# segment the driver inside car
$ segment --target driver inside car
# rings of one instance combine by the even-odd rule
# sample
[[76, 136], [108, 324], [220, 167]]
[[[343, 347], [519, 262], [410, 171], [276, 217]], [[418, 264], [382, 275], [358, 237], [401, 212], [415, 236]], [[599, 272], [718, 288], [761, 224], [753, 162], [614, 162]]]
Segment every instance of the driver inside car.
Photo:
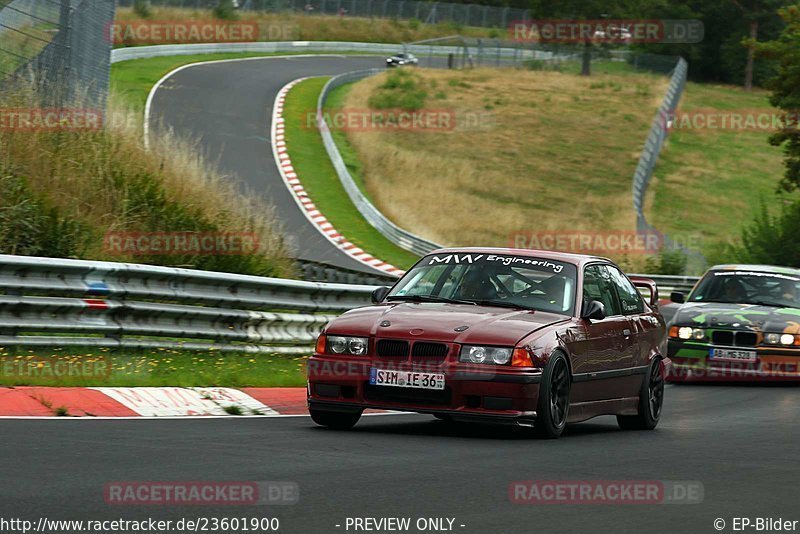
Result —
[[472, 267], [464, 276], [459, 287], [457, 298], [468, 300], [476, 300], [480, 301], [487, 300], [498, 300], [498, 293], [487, 272]]

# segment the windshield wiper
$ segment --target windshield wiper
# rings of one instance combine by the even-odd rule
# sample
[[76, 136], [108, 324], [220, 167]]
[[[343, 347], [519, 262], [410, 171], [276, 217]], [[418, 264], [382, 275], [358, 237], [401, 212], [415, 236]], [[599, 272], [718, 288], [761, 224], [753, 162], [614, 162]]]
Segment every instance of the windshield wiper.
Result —
[[449, 303], [468, 304], [475, 305], [475, 302], [469, 301], [467, 300], [453, 299], [432, 295], [393, 295], [387, 297], [386, 300], [390, 301], [394, 300], [401, 301], [424, 302], [434, 302]]
[[511, 302], [504, 301], [490, 300], [475, 300], [471, 301], [478, 305], [482, 305], [499, 307], [520, 309], [529, 310], [534, 310], [536, 309]]

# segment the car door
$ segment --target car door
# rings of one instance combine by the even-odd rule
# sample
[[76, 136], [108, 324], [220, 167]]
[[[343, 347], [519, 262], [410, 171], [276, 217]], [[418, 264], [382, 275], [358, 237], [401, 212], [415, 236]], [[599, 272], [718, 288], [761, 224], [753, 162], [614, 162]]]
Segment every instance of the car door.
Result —
[[620, 375], [615, 385], [622, 396], [633, 397], [639, 394], [642, 380], [647, 370], [652, 349], [658, 346], [663, 335], [663, 331], [659, 322], [645, 305], [640, 293], [628, 278], [616, 266], [608, 265], [608, 269], [618, 293], [623, 313], [629, 318], [631, 326], [631, 336], [627, 338], [623, 336], [622, 357]]
[[583, 279], [583, 307], [593, 300], [600, 301], [605, 306], [606, 317], [601, 320], [582, 319], [574, 334], [572, 346], [573, 379], [572, 402], [581, 402], [611, 398], [609, 388], [618, 377], [618, 371], [630, 361], [630, 354], [625, 355], [624, 348], [626, 335], [629, 339], [632, 335], [630, 318], [623, 313], [617, 290], [610, 273], [604, 264], [589, 264], [584, 268]]

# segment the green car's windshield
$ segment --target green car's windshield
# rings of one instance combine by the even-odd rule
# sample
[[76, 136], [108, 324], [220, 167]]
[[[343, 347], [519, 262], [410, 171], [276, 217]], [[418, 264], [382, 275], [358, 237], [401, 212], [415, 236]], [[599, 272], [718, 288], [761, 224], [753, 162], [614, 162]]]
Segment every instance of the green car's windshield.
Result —
[[720, 270], [708, 272], [691, 294], [688, 300], [692, 302], [713, 302], [760, 305], [784, 307], [800, 308], [800, 277], [789, 274], [749, 271]]
[[473, 253], [449, 253], [427, 256], [408, 272], [387, 296], [387, 301], [419, 301], [464, 303], [511, 308], [539, 310], [572, 315], [574, 308], [577, 269], [574, 265], [554, 260], [522, 256]]

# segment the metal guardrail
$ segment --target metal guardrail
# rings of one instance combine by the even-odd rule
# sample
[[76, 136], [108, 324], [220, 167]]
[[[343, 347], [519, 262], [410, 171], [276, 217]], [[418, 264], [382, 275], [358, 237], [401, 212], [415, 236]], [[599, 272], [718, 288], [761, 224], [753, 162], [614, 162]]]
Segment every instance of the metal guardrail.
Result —
[[[368, 305], [374, 287], [365, 285], [329, 284], [136, 264], [0, 255], [0, 313], [0, 346], [125, 347], [284, 353], [306, 353], [323, 326], [335, 316], [331, 313]], [[664, 295], [673, 290], [688, 290], [698, 281], [696, 277], [645, 275], [655, 279]]]
[[334, 315], [319, 312], [338, 312], [369, 304], [373, 286], [341, 284], [329, 284], [136, 264], [0, 255], [0, 309], [0, 345], [96, 346], [115, 347], [180, 347], [194, 349], [253, 352], [296, 352], [306, 350], [314, 341], [319, 331]]
[[323, 88], [318, 100], [317, 111], [317, 121], [324, 145], [339, 178], [350, 199], [364, 218], [383, 235], [389, 240], [400, 247], [416, 254], [423, 255], [442, 246], [405, 230], [394, 224], [377, 209], [362, 192], [350, 174], [340, 152], [334, 141], [324, 117], [324, 106], [330, 91], [342, 85], [356, 81], [381, 72], [383, 69], [372, 69], [347, 73], [331, 78]]
[[[135, 59], [141, 59], [153, 57], [219, 53], [319, 53], [361, 53], [372, 55], [394, 54], [404, 50], [417, 55], [427, 54], [433, 52], [445, 56], [451, 53], [456, 54], [463, 50], [463, 46], [397, 44], [327, 41], [278, 41], [274, 42], [172, 44], [118, 48], [111, 51], [111, 63]], [[555, 55], [545, 51], [522, 50], [515, 48], [500, 48], [498, 52], [504, 57], [515, 57], [520, 59], [550, 59]]]
[[689, 292], [701, 278], [696, 276], [676, 276], [668, 275], [632, 274], [629, 276], [641, 276], [651, 278], [656, 282], [659, 292], [660, 299], [668, 298], [670, 292], [674, 291]]
[[667, 91], [654, 119], [635, 171], [632, 184], [633, 204], [636, 213], [637, 225], [637, 230], [642, 233], [653, 233], [663, 237], [663, 243], [666, 249], [679, 250], [686, 255], [689, 271], [702, 271], [706, 265], [705, 257], [698, 251], [689, 249], [676, 243], [673, 239], [657, 230], [654, 226], [647, 222], [644, 212], [645, 196], [659, 156], [669, 132], [670, 121], [674, 114], [683, 93], [687, 79], [688, 63], [680, 57], [673, 71]]
[[681, 57], [673, 71], [667, 91], [654, 119], [636, 168], [633, 180], [633, 203], [637, 218], [637, 225], [642, 232], [650, 229], [643, 211], [646, 191], [650, 181], [660, 152], [668, 133], [668, 119], [674, 112], [682, 95], [686, 81], [688, 69], [688, 63]]

